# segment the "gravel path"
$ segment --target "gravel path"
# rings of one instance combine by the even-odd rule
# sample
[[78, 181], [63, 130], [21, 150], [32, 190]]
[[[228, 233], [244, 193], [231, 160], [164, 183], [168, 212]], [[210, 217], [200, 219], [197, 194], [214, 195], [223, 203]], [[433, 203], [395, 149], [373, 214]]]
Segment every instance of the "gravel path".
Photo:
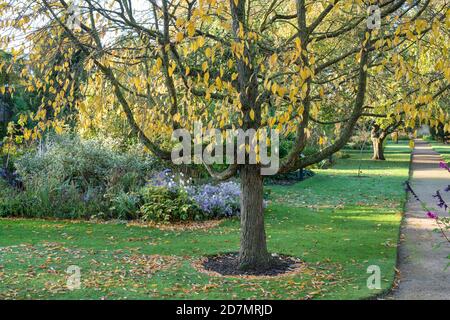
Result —
[[[435, 221], [426, 217], [424, 212], [420, 205], [413, 197], [409, 197], [401, 232], [401, 242], [399, 250], [399, 286], [386, 298], [403, 300], [408, 299], [441, 299], [450, 300], [450, 268], [443, 270], [449, 261], [447, 257], [450, 253], [450, 247], [446, 242], [439, 248], [434, 249], [435, 245], [442, 243], [444, 239], [442, 235], [433, 231], [436, 226]], [[438, 190], [442, 190], [449, 184], [450, 174], [439, 168], [439, 163], [442, 159], [431, 147], [431, 145], [421, 140], [417, 140], [413, 154], [411, 185], [420, 198], [428, 204], [430, 208], [436, 208], [436, 200], [431, 196]], [[434, 210], [442, 215], [442, 210]]]

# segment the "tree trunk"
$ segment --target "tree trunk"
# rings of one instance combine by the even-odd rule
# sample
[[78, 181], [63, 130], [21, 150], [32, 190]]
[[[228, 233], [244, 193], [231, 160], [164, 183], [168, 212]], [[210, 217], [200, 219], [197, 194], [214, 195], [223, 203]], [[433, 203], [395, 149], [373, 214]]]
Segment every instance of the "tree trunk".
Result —
[[239, 256], [239, 268], [242, 270], [256, 270], [265, 269], [270, 266], [271, 258], [267, 249], [264, 222], [263, 197], [263, 178], [260, 173], [260, 167], [256, 165], [244, 165], [241, 170], [241, 244]]
[[384, 149], [383, 143], [388, 134], [387, 130], [383, 129], [377, 124], [373, 124], [371, 131], [371, 137], [373, 149], [373, 155], [372, 159], [375, 160], [385, 160], [384, 153]]
[[385, 160], [384, 153], [384, 147], [383, 145], [384, 139], [378, 138], [372, 138], [373, 151], [373, 155], [372, 159], [375, 160]]

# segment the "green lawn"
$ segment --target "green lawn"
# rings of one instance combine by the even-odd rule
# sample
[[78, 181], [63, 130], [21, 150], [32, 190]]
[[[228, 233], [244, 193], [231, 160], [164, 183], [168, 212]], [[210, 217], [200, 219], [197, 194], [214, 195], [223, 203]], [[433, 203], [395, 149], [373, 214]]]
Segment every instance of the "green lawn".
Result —
[[[169, 231], [116, 224], [97, 224], [81, 222], [0, 219], [0, 298], [85, 299], [168, 299], [172, 298], [191, 299], [237, 299], [241, 298], [294, 299], [358, 299], [372, 297], [381, 290], [369, 290], [366, 285], [368, 265], [377, 265], [381, 268], [382, 290], [390, 288], [393, 280], [398, 235], [405, 195], [402, 184], [408, 177], [409, 151], [406, 143], [386, 146], [387, 162], [370, 161], [370, 154], [364, 154], [361, 160], [358, 152], [353, 152], [350, 159], [340, 160], [333, 169], [317, 170], [317, 175], [301, 183], [290, 186], [269, 186], [272, 200], [266, 215], [269, 251], [297, 256], [305, 261], [306, 267], [302, 274], [276, 279], [250, 279], [211, 277], [196, 271], [190, 263], [205, 255], [239, 250], [239, 224], [238, 220], [226, 221], [213, 229], [197, 231]], [[66, 289], [66, 270], [71, 264], [81, 267], [82, 289], [71, 291]], [[363, 177], [356, 177], [360, 163]]]
[[438, 142], [431, 142], [431, 144], [434, 150], [442, 155], [444, 161], [449, 162], [450, 162], [450, 145], [448, 145]]

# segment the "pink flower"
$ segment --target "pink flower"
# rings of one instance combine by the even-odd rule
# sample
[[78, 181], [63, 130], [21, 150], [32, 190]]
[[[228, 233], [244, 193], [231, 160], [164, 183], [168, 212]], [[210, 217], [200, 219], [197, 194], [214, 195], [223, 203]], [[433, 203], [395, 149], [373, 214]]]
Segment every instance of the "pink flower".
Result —
[[447, 163], [443, 162], [442, 160], [439, 165], [441, 169], [442, 168], [445, 169], [450, 172], [450, 168]]
[[431, 211], [428, 211], [427, 214], [428, 217], [432, 219], [437, 219], [438, 217], [439, 216], [435, 213]]

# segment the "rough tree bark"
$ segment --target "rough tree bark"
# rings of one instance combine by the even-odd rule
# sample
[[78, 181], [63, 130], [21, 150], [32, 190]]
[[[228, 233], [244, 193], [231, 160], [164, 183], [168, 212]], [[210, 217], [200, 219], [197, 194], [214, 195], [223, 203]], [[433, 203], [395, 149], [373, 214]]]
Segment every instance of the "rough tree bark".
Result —
[[387, 131], [384, 130], [377, 124], [372, 125], [371, 136], [373, 151], [373, 155], [372, 159], [375, 160], [385, 160], [384, 153], [384, 146], [383, 144], [385, 139], [387, 135]]
[[384, 154], [384, 149], [383, 142], [384, 144], [384, 139], [376, 138], [372, 138], [373, 151], [373, 155], [372, 159], [375, 160], [386, 160]]
[[270, 266], [271, 257], [267, 250], [265, 229], [264, 222], [263, 195], [263, 178], [260, 173], [260, 168], [256, 165], [244, 165], [241, 170], [241, 246], [239, 256], [240, 269], [244, 270], [249, 269], [255, 270], [264, 269]]
[[[247, 156], [246, 164], [242, 165], [240, 170], [241, 180], [241, 240], [239, 258], [239, 268], [242, 270], [250, 270], [265, 269], [270, 267], [270, 256], [267, 249], [264, 225], [263, 194], [263, 178], [260, 171], [260, 166], [249, 164]], [[251, 43], [247, 43], [244, 47], [242, 57], [236, 57], [236, 67], [238, 75], [238, 83], [240, 94], [241, 110], [244, 116], [243, 125], [243, 130], [254, 129], [256, 132], [261, 126], [261, 102], [257, 99], [260, 95], [257, 71], [254, 66], [254, 58], [251, 53], [253, 49]], [[245, 1], [238, 1], [230, 0], [233, 33], [236, 42], [241, 42], [241, 28], [248, 26]], [[250, 116], [253, 111], [255, 116]]]
[[403, 124], [403, 120], [396, 122], [394, 122], [383, 129], [379, 124], [375, 124], [372, 125], [371, 136], [372, 143], [373, 149], [373, 160], [386, 160], [384, 154], [384, 141], [388, 135], [396, 131], [399, 126]]

